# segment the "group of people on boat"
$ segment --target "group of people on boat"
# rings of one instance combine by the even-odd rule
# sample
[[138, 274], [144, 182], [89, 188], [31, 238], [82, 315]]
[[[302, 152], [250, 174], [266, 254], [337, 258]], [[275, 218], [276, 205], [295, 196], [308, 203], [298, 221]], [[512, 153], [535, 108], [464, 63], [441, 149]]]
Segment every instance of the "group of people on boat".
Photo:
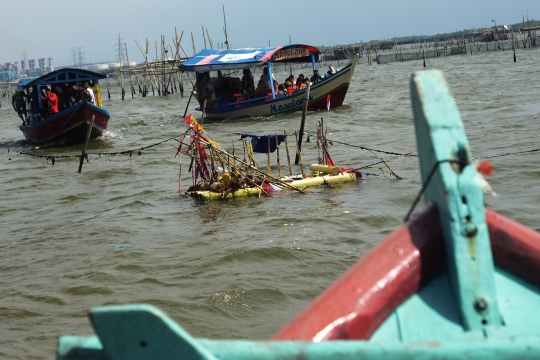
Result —
[[197, 99], [201, 107], [207, 109], [211, 109], [223, 106], [238, 108], [252, 103], [272, 100], [272, 85], [276, 99], [292, 95], [296, 92], [304, 90], [309, 83], [315, 84], [323, 80], [317, 69], [314, 70], [313, 75], [309, 78], [301, 74], [295, 79], [294, 75], [290, 75], [281, 85], [275, 79], [271, 81], [268, 67], [264, 67], [263, 72], [255, 87], [255, 79], [250, 68], [243, 69], [243, 75], [241, 79], [230, 77], [221, 76], [218, 78], [212, 78], [209, 72], [198, 73], [196, 85]]
[[[53, 86], [49, 85], [45, 85], [41, 87], [41, 94], [38, 95], [37, 86], [29, 87], [27, 93], [22, 86], [18, 86], [12, 98], [12, 106], [22, 121], [23, 126], [29, 125], [35, 122], [40, 122], [42, 119], [46, 119], [71, 106], [77, 105], [83, 102], [96, 103], [96, 97], [88, 81], [83, 84], [78, 81], [75, 85], [61, 84]], [[30, 106], [30, 111], [27, 110], [27, 102]], [[38, 99], [41, 99], [41, 107]], [[69, 90], [69, 93], [65, 90]]]

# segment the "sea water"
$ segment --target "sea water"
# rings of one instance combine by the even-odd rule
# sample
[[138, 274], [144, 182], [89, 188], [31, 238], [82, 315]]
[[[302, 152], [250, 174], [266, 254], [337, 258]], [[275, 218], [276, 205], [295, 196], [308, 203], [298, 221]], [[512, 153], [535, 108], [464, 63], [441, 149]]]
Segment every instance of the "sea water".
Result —
[[[58, 337], [68, 334], [94, 334], [86, 314], [89, 308], [101, 305], [145, 303], [159, 307], [194, 336], [211, 338], [268, 339], [363, 255], [400, 224], [421, 186], [417, 157], [409, 156], [388, 161], [390, 167], [402, 180], [389, 179], [379, 168], [365, 169], [372, 174], [367, 180], [341, 185], [311, 189], [308, 195], [284, 193], [277, 196], [204, 203], [177, 193], [179, 177], [181, 194], [191, 185], [188, 158], [176, 156], [177, 142], [171, 141], [142, 150], [140, 157], [137, 150], [180, 135], [187, 129], [182, 118], [190, 97], [176, 93], [168, 97], [128, 95], [123, 102], [115, 80], [110, 82], [111, 100], [107, 100], [107, 86], [102, 82], [103, 105], [112, 114], [106, 136], [89, 142], [89, 160], [77, 174], [81, 146], [50, 144], [39, 150], [24, 142], [18, 127], [20, 121], [6, 98], [1, 98], [0, 121], [0, 219], [0, 359], [53, 358]], [[515, 153], [539, 148], [538, 133], [540, 126], [540, 85], [538, 81], [539, 49], [520, 50], [514, 64], [512, 52], [493, 51], [426, 60], [427, 69], [442, 69], [458, 104], [474, 157], [480, 159], [499, 154], [513, 154], [492, 158], [495, 175], [488, 180], [498, 197], [486, 197], [488, 207], [539, 231], [540, 152]], [[379, 161], [373, 154], [356, 146], [401, 153], [416, 152], [409, 85], [411, 73], [424, 69], [422, 60], [371, 66], [361, 57], [342, 108], [307, 113], [305, 132], [315, 134], [317, 121], [324, 118], [329, 138], [337, 141], [328, 150], [338, 166], [359, 167]], [[219, 121], [203, 124], [209, 135], [225, 149], [234, 148], [242, 156], [240, 133], [263, 135], [299, 131], [301, 112], [276, 117]], [[302, 145], [304, 165], [317, 162], [317, 144], [313, 141]], [[73, 156], [57, 160], [54, 166], [46, 159], [17, 154], [22, 151], [48, 156]], [[280, 83], [289, 75], [289, 67], [276, 69]], [[281, 172], [288, 173], [285, 150], [281, 147]], [[309, 68], [293, 67], [293, 75], [311, 75]], [[344, 62], [322, 62], [320, 68], [342, 67]], [[118, 153], [133, 149], [131, 155], [95, 155], [99, 153]], [[255, 158], [265, 169], [266, 154]], [[190, 101], [187, 111], [196, 113], [194, 99]], [[272, 154], [272, 171], [275, 176], [278, 170]], [[291, 153], [296, 148], [290, 137]], [[376, 153], [386, 159], [395, 156]], [[192, 85], [184, 78], [187, 90]]]

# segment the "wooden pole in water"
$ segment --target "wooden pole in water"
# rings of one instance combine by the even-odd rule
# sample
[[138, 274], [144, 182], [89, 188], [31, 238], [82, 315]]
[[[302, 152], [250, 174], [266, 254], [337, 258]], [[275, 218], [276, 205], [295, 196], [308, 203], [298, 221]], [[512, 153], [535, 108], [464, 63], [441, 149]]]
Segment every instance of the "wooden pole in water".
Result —
[[276, 135], [276, 143], [277, 161], [277, 168], [278, 178], [282, 178], [281, 169], [280, 161], [279, 146], [278, 136], [276, 132], [275, 137]]
[[206, 28], [206, 32], [208, 39], [210, 48], [213, 49], [213, 44], [208, 31], [208, 28]]
[[148, 38], [146, 38], [145, 55], [145, 60], [146, 62], [144, 75], [143, 80], [143, 96], [146, 97], [148, 91], [147, 80], [147, 71], [149, 66], [148, 55], [149, 47], [149, 43]]
[[202, 32], [204, 43], [204, 47], [206, 50], [207, 46], [206, 39], [205, 35], [204, 26], [202, 26]]
[[207, 99], [205, 97], [203, 104], [202, 115], [201, 120], [201, 124], [205, 123], [204, 122], [205, 113], [206, 103]]
[[516, 62], [516, 58], [515, 47], [514, 39], [513, 28], [512, 29], [512, 43], [513, 55], [514, 63]]
[[[295, 166], [297, 164], [300, 166], [301, 174], [304, 175], [303, 167], [302, 162], [301, 154], [300, 150], [297, 145], [296, 153], [296, 157], [298, 160], [298, 162], [295, 162]], [[295, 131], [295, 136], [297, 144], [298, 144], [298, 135]]]
[[82, 169], [83, 162], [85, 157], [87, 158], [86, 152], [88, 143], [90, 138], [94, 122], [95, 115], [92, 115], [92, 118], [88, 128], [84, 146], [80, 157], [80, 161], [78, 171], [80, 173]]
[[300, 160], [301, 146], [301, 144], [303, 136], [306, 117], [307, 110], [308, 106], [310, 89], [310, 82], [308, 82], [305, 92], [304, 106], [303, 108], [302, 117], [297, 144], [297, 152], [295, 160], [295, 165], [298, 165]]
[[109, 84], [108, 79], [108, 75], [107, 73], [106, 82], [108, 96], [108, 100], [110, 100], [110, 95]]
[[119, 73], [121, 84], [121, 96], [122, 100], [124, 100], [125, 94], [123, 82], [122, 71], [122, 52], [121, 43], [120, 32], [118, 35], [119, 53], [119, 63], [120, 67]]
[[285, 129], [284, 132], [284, 139], [286, 151], [287, 157], [288, 165], [290, 176], [292, 176], [292, 170], [290, 157], [289, 148], [287, 140], [287, 135]]
[[267, 152], [267, 174], [270, 175], [271, 175], [271, 171], [270, 156], [270, 134], [268, 134], [267, 137], [267, 147], [268, 145]]
[[129, 78], [131, 91], [132, 99], [134, 98], [134, 90], [133, 86], [131, 73], [130, 68], [128, 53], [127, 47], [127, 43], [124, 43], [126, 52], [126, 59], [128, 67]]
[[191, 92], [190, 96], [188, 100], [188, 103], [187, 103], [185, 111], [183, 117], [185, 118], [187, 113], [188, 107], [189, 107], [190, 101], [193, 95], [194, 89], [192, 89]]

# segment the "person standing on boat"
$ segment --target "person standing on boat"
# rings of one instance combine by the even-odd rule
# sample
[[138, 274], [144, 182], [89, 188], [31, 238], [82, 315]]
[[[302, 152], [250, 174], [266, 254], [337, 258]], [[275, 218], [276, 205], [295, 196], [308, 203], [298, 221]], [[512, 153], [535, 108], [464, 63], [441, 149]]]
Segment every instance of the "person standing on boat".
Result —
[[250, 87], [251, 88], [255, 88], [254, 80], [254, 76], [252, 74], [250, 69], [243, 69], [242, 84], [242, 90], [245, 92], [249, 92]]
[[197, 79], [195, 85], [197, 100], [201, 108], [203, 107], [205, 99], [206, 99], [207, 91], [206, 86], [210, 76], [209, 72], [203, 72], [199, 73], [196, 73], [196, 77]]
[[310, 78], [310, 82], [314, 84], [318, 83], [318, 82], [322, 81], [322, 77], [319, 74], [318, 70], [316, 69], [315, 68], [313, 76]]
[[88, 89], [87, 84], [88, 83], [86, 83], [81, 92], [81, 97], [79, 101], [79, 103], [84, 102], [88, 102], [93, 103], [93, 91], [91, 94], [91, 89]]
[[71, 95], [70, 99], [71, 101], [71, 105], [77, 104], [81, 101], [82, 91], [82, 86], [80, 82], [76, 82], [76, 84], [75, 85], [71, 87]]
[[93, 91], [91, 87], [90, 87], [88, 82], [85, 82], [84, 85], [84, 89], [90, 94], [91, 98], [91, 99], [87, 101], [90, 102], [93, 104], [95, 104], [95, 96]]
[[263, 73], [260, 78], [260, 81], [262, 81], [264, 86], [268, 88], [270, 84], [270, 77], [268, 67], [265, 67], [263, 71]]
[[18, 86], [16, 90], [16, 91], [12, 97], [12, 105], [14, 109], [18, 114], [18, 115], [21, 119], [24, 125], [26, 124], [27, 114], [26, 104], [25, 97], [28, 97], [27, 96], [22, 88], [23, 87]]
[[42, 101], [47, 101], [48, 109], [48, 116], [51, 116], [59, 112], [58, 109], [58, 99], [56, 94], [52, 92], [51, 86], [47, 85], [45, 88], [45, 96], [41, 96]]

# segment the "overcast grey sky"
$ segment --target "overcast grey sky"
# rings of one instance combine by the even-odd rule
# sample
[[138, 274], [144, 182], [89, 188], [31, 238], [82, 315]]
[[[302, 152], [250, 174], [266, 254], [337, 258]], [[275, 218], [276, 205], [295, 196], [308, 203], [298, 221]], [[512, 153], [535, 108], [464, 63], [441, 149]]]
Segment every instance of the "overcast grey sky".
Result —
[[258, 1], [254, 0], [218, 1], [152, 0], [110, 1], [98, 0], [85, 1], [67, 0], [39, 0], [11, 1], [3, 0], [0, 6], [0, 63], [19, 61], [25, 56], [29, 59], [52, 57], [56, 66], [73, 64], [73, 49], [82, 48], [87, 62], [115, 61], [117, 57], [118, 32], [128, 47], [129, 60], [140, 62], [144, 59], [134, 41], [139, 37], [150, 40], [150, 54], [155, 58], [155, 41], [159, 44], [161, 35], [165, 36], [167, 44], [173, 44], [175, 26], [179, 33], [184, 32], [181, 45], [192, 56], [191, 32], [194, 37], [197, 51], [203, 48], [202, 26], [207, 28], [214, 46], [224, 41], [222, 4], [225, 6], [230, 45], [235, 48], [274, 45], [288, 44], [290, 34], [293, 43], [304, 43], [317, 46], [326, 45], [345, 44], [382, 38], [414, 35], [428, 35], [493, 25], [492, 20], [496, 20], [497, 25], [520, 22], [523, 16], [540, 20], [540, 0], [369, 0], [311, 0], [307, 1], [287, 0]]

